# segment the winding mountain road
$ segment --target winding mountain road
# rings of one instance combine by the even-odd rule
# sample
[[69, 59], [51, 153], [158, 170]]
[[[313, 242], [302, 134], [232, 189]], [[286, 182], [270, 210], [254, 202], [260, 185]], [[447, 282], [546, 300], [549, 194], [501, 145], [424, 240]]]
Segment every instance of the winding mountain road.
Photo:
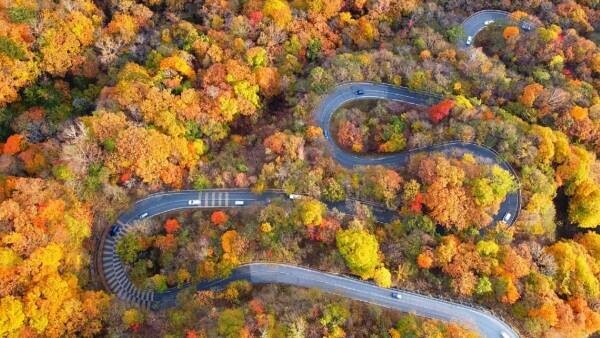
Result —
[[[454, 320], [470, 326], [485, 337], [509, 338], [518, 336], [507, 324], [486, 311], [467, 306], [401, 290], [395, 290], [401, 295], [401, 299], [391, 298], [391, 289], [381, 288], [370, 283], [343, 276], [288, 265], [272, 263], [253, 263], [237, 267], [227, 279], [197, 283], [196, 290], [221, 289], [233, 280], [245, 280], [255, 283], [279, 283], [314, 288], [396, 310], [415, 313], [420, 316], [444, 320]], [[132, 208], [118, 217], [115, 234], [110, 235], [108, 230], [101, 239], [98, 261], [99, 272], [106, 287], [120, 298], [138, 305], [155, 309], [176, 305], [175, 297], [181, 289], [174, 288], [162, 293], [137, 289], [130, 280], [123, 264], [115, 252], [116, 244], [131, 228], [135, 221], [178, 210], [193, 209], [217, 209], [241, 207], [270, 203], [273, 199], [288, 198], [282, 191], [270, 190], [258, 195], [246, 189], [209, 189], [200, 191], [176, 191], [153, 194], [136, 202]], [[333, 113], [343, 105], [356, 100], [379, 99], [398, 101], [420, 106], [426, 106], [439, 102], [441, 97], [390, 85], [361, 82], [343, 84], [337, 87], [324, 98], [315, 112], [315, 119], [322, 128], [331, 148], [331, 154], [339, 163], [347, 167], [370, 165], [405, 166], [411, 155], [420, 152], [440, 152], [452, 155], [471, 153], [482, 161], [498, 164], [518, 178], [512, 167], [504, 161], [491, 149], [472, 143], [452, 142], [411, 150], [396, 154], [360, 156], [345, 152], [336, 143], [330, 133], [330, 123]], [[499, 220], [508, 215], [507, 223], [512, 224], [520, 211], [521, 203], [520, 189], [507, 196], [494, 220]], [[379, 222], [390, 222], [397, 213], [373, 204], [374, 214]], [[329, 208], [336, 208], [346, 213], [353, 213], [351, 199], [345, 202], [329, 203]], [[198, 205], [189, 205], [188, 200], [200, 200]]]
[[[458, 46], [462, 48], [467, 48], [472, 46], [476, 35], [489, 25], [496, 23], [509, 23], [511, 20], [509, 12], [500, 10], [483, 10], [473, 14], [463, 21], [462, 26], [465, 36], [458, 42]], [[520, 29], [523, 30], [523, 27], [528, 27], [529, 30], [534, 28], [534, 23], [527, 21], [523, 21], [524, 25], [520, 25]], [[471, 41], [472, 42], [468, 43], [470, 37]]]

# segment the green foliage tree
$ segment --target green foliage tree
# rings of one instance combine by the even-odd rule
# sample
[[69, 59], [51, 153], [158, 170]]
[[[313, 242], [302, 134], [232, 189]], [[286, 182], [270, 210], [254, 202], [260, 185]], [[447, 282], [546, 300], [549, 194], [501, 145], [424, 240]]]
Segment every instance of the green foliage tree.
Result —
[[322, 188], [322, 194], [324, 199], [330, 201], [343, 201], [346, 197], [346, 193], [343, 186], [334, 178], [328, 178], [323, 181], [324, 185]]
[[163, 292], [167, 291], [168, 287], [167, 282], [167, 277], [161, 274], [157, 274], [149, 278], [149, 286], [155, 291], [159, 292]]
[[406, 217], [403, 221], [405, 225], [406, 232], [409, 233], [415, 230], [420, 230], [426, 233], [434, 235], [436, 229], [435, 224], [431, 218], [426, 215], [411, 215]]
[[330, 327], [330, 328], [342, 325], [347, 321], [350, 316], [350, 313], [347, 307], [344, 303], [329, 303], [323, 311], [323, 314], [320, 320], [320, 322], [323, 326]]
[[417, 337], [418, 331], [418, 324], [416, 316], [412, 314], [407, 314], [402, 316], [401, 317], [396, 324], [396, 328], [400, 334], [401, 337]]
[[243, 309], [238, 308], [234, 308], [232, 309], [226, 309], [222, 311], [219, 317], [217, 326], [217, 330], [220, 335], [229, 338], [238, 338], [241, 330], [243, 329], [245, 321], [245, 317]]
[[450, 42], [455, 43], [462, 39], [466, 37], [464, 30], [461, 25], [455, 25], [457, 26], [453, 26], [446, 30], [445, 34], [447, 38]]
[[475, 294], [480, 295], [478, 296], [490, 294], [493, 292], [493, 285], [491, 281], [488, 276], [484, 276], [479, 278], [477, 284], [475, 288]]
[[138, 253], [142, 250], [139, 240], [136, 234], [132, 233], [128, 233], [121, 238], [118, 242], [116, 246], [116, 252], [120, 259], [124, 262], [129, 263], [133, 263], [137, 258]]

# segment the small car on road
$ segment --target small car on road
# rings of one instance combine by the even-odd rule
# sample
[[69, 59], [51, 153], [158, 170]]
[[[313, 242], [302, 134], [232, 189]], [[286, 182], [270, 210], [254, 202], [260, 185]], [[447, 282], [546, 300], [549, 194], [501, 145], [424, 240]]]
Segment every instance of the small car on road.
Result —
[[495, 22], [494, 20], [487, 20], [484, 22], [484, 26], [485, 24], [486, 26], [491, 24]]
[[469, 46], [472, 44], [473, 37], [472, 36], [468, 36], [466, 41], [466, 45]]
[[193, 199], [195, 200], [188, 200], [188, 205], [192, 206], [193, 205], [200, 205], [201, 203], [201, 201], [197, 199]]
[[110, 229], [109, 234], [111, 237], [116, 235], [118, 232], [120, 228], [121, 227], [117, 224], [113, 224], [115, 225], [112, 225]]
[[244, 201], [238, 200], [237, 199], [234, 203], [234, 205], [239, 206], [240, 206], [244, 205]]
[[289, 199], [293, 199], [292, 200], [301, 198], [302, 196], [298, 194], [289, 194]]
[[521, 29], [523, 29], [525, 31], [531, 31], [532, 27], [531, 23], [527, 22], [522, 22], [521, 25]]
[[503, 218], [503, 221], [507, 222], [511, 219], [512, 215], [511, 213], [506, 213]]
[[398, 299], [402, 299], [402, 295], [397, 292], [392, 292], [391, 295], [392, 298]]
[[501, 331], [500, 334], [502, 338], [511, 338], [509, 334], [504, 331]]
[[148, 214], [146, 211], [145, 213], [143, 213], [138, 217], [140, 220], [145, 218], [149, 215]]
[[355, 91], [355, 95], [359, 96], [364, 95], [364, 91], [360, 89], [359, 89]]

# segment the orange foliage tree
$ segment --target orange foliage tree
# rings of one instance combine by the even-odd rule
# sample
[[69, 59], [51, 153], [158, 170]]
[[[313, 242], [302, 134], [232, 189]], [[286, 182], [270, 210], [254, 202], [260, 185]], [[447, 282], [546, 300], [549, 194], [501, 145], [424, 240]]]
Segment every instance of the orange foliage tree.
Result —
[[541, 94], [544, 89], [545, 88], [541, 85], [537, 83], [533, 83], [528, 85], [524, 87], [523, 92], [519, 99], [520, 102], [524, 105], [528, 107], [532, 107], [537, 97]]
[[349, 121], [343, 121], [340, 126], [337, 135], [337, 139], [340, 144], [350, 149], [354, 152], [362, 152], [364, 147], [363, 142], [364, 135], [360, 127]]
[[430, 250], [425, 250], [420, 253], [417, 257], [417, 263], [420, 268], [424, 269], [428, 269], [432, 267], [433, 263], [433, 252]]
[[17, 134], [15, 134], [8, 137], [5, 144], [4, 145], [3, 149], [3, 153], [9, 155], [14, 155], [20, 152], [25, 144], [23, 135]]
[[503, 36], [505, 40], [507, 40], [518, 37], [520, 33], [519, 28], [515, 26], [508, 26], [504, 29], [503, 34]]

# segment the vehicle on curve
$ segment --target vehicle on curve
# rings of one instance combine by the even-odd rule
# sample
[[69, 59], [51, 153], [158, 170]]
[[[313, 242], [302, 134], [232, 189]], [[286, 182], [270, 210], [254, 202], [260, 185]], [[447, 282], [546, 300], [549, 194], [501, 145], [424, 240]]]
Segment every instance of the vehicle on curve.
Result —
[[109, 233], [110, 236], [115, 236], [118, 232], [120, 228], [121, 227], [117, 224], [115, 224], [111, 226]]
[[234, 203], [234, 205], [239, 206], [244, 205], [244, 201], [236, 200]]
[[521, 29], [523, 29], [525, 31], [531, 31], [532, 27], [531, 23], [525, 21], [521, 23]]
[[466, 41], [466, 45], [469, 46], [472, 44], [473, 37], [472, 36], [468, 36]]
[[296, 199], [300, 199], [302, 196], [298, 194], [289, 194], [289, 199], [293, 199], [292, 200]]
[[139, 218], [140, 220], [145, 218], [149, 215], [148, 214], [147, 212], [143, 213], [139, 216]]
[[200, 205], [201, 203], [202, 202], [198, 199], [193, 199], [195, 200], [188, 200], [188, 205], [192, 206], [195, 205]]
[[398, 299], [402, 299], [402, 295], [400, 293], [396, 292], [392, 292], [391, 295], [392, 298]]
[[511, 338], [509, 334], [504, 331], [501, 331], [500, 334], [502, 338]]
[[505, 214], [503, 218], [504, 221], [507, 222], [511, 219], [512, 215], [512, 214], [508, 212], [508, 213]]
[[495, 22], [494, 20], [487, 20], [484, 22], [484, 26], [485, 24], [486, 26], [491, 24]]
[[360, 89], [359, 89], [355, 91], [355, 95], [360, 96], [360, 95], [364, 95], [364, 91]]

